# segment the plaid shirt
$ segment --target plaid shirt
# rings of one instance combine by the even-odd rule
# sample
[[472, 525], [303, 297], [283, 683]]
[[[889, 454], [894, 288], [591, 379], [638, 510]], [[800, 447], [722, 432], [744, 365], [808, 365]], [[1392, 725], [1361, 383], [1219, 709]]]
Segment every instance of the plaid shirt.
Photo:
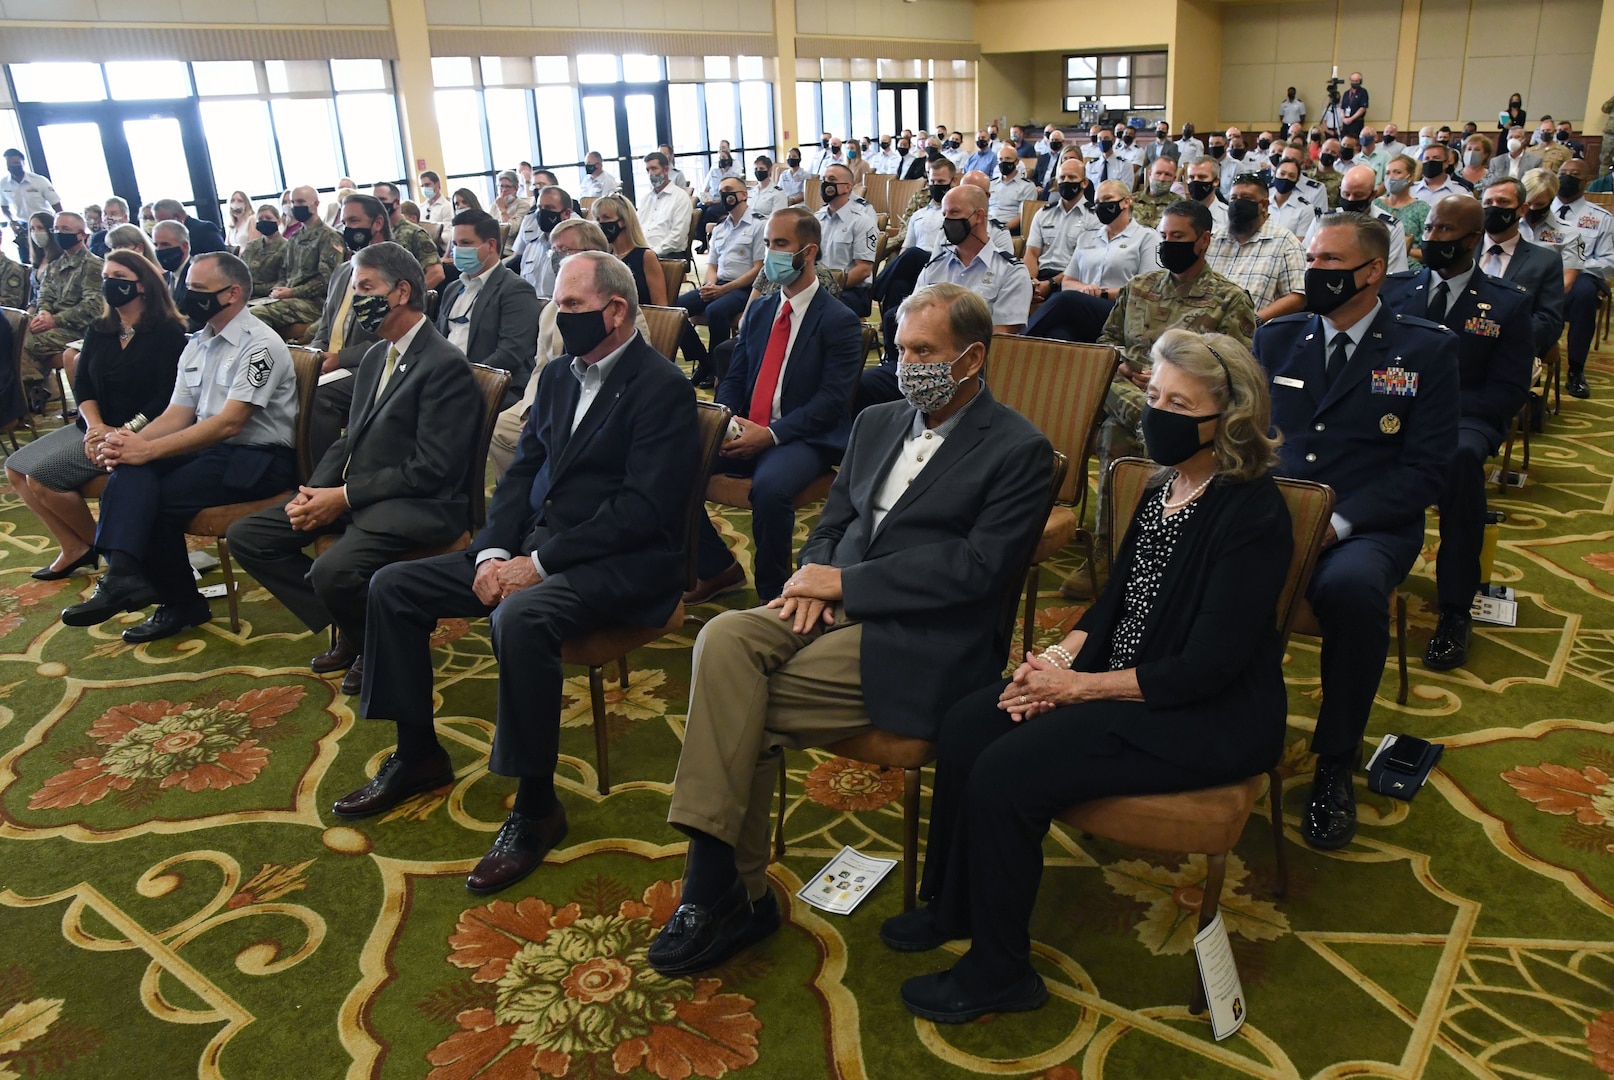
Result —
[[1206, 258], [1215, 271], [1244, 288], [1249, 294], [1257, 311], [1263, 310], [1276, 300], [1290, 293], [1304, 293], [1305, 254], [1298, 240], [1289, 230], [1276, 224], [1269, 218], [1250, 240], [1240, 243], [1226, 229], [1213, 234]]

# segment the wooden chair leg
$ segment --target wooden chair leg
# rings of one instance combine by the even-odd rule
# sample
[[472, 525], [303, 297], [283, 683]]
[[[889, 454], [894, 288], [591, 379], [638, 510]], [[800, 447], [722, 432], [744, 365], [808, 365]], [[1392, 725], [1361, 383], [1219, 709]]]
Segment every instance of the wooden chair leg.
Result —
[[774, 839], [774, 861], [782, 860], [786, 852], [784, 828], [785, 822], [787, 777], [785, 751], [781, 748], [779, 752], [779, 806]]
[[904, 815], [903, 859], [903, 908], [905, 912], [914, 910], [916, 903], [921, 770], [917, 768], [906, 769], [903, 807]]
[[1498, 479], [1498, 494], [1506, 494], [1508, 484], [1512, 450], [1514, 439], [1514, 430], [1511, 427], [1503, 444], [1500, 456], [1500, 467]]
[[1288, 876], [1284, 837], [1284, 827], [1282, 807], [1282, 778], [1274, 768], [1267, 773], [1269, 784], [1269, 806], [1275, 857], [1275, 865], [1277, 877], [1273, 896], [1280, 898], [1286, 896], [1288, 885]]
[[1096, 569], [1096, 543], [1092, 534], [1084, 531], [1078, 534], [1084, 545], [1086, 553], [1086, 565], [1092, 597], [1096, 603], [1099, 594], [1099, 586]]
[[1033, 564], [1028, 567], [1025, 585], [1021, 654], [1034, 648], [1034, 626], [1037, 595], [1040, 583], [1040, 565]]
[[225, 580], [227, 602], [232, 633], [239, 634], [240, 628], [238, 591], [227, 541], [224, 537], [218, 537], [216, 546], [221, 570]]
[[[1225, 878], [1226, 858], [1225, 853], [1207, 856], [1208, 874], [1204, 890], [1198, 929], [1208, 926], [1217, 913], [1220, 895]], [[1190, 1007], [1191, 1014], [1197, 1016], [1206, 1011], [1206, 999], [1202, 980], [1196, 962], [1195, 982]]]
[[598, 791], [600, 795], [607, 795], [610, 790], [605, 698], [603, 686], [604, 682], [603, 667], [595, 666], [589, 668], [589, 683], [596, 748]]
[[1409, 683], [1407, 660], [1407, 606], [1405, 597], [1397, 592], [1395, 599], [1396, 632], [1398, 652], [1399, 684], [1397, 699], [1398, 704], [1405, 705], [1408, 699]]
[[1523, 450], [1521, 472], [1525, 473], [1529, 472], [1531, 448], [1531, 439], [1530, 424], [1528, 418], [1529, 414], [1527, 405], [1526, 418], [1522, 424], [1523, 430], [1522, 438]]
[[629, 668], [627, 656], [625, 655], [618, 659], [618, 664], [619, 684], [621, 689], [625, 691], [629, 688]]

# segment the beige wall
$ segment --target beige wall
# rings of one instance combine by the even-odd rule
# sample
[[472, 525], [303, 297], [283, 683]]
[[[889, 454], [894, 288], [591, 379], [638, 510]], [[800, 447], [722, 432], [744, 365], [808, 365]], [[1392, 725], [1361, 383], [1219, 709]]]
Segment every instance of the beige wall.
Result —
[[734, 0], [426, 0], [427, 21], [434, 26], [493, 26], [644, 30], [704, 31], [766, 33], [773, 30], [773, 11], [770, 3]]
[[1269, 127], [1277, 122], [1277, 104], [1291, 84], [1307, 106], [1307, 121], [1318, 119], [1327, 103], [1325, 85], [1335, 64], [1344, 78], [1354, 69], [1362, 72], [1371, 97], [1368, 119], [1377, 124], [1391, 118], [1402, 0], [1329, 0], [1319, 3], [1228, 5], [1224, 21], [1220, 101], [1223, 120], [1243, 126]]
[[55, 22], [88, 22], [182, 24], [295, 26], [354, 25], [384, 26], [389, 23], [388, 0], [215, 0], [17, 0], [0, 0], [0, 20]]
[[[974, 33], [974, 6], [971, 0], [923, 0], [922, 5], [906, 3], [901, 0], [795, 0], [797, 34], [847, 37], [921, 39], [971, 41]], [[667, 0], [668, 4], [685, 3], [689, 0]], [[551, 0], [533, 0], [534, 4], [547, 3]], [[878, 55], [875, 49], [864, 55]], [[584, 0], [590, 5], [596, 0]]]

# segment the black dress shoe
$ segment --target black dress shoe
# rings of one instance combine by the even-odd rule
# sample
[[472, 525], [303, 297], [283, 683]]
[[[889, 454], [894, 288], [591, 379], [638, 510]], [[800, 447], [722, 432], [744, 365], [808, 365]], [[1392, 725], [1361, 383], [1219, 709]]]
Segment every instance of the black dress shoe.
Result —
[[77, 570], [83, 568], [95, 569], [99, 562], [98, 552], [92, 547], [82, 556], [70, 564], [59, 569], [54, 569], [49, 566], [38, 569], [32, 572], [31, 577], [36, 580], [49, 581], [63, 580], [71, 576]]
[[1580, 399], [1586, 399], [1590, 397], [1589, 387], [1581, 374], [1568, 374], [1566, 381], [1566, 388], [1571, 395]]
[[362, 693], [364, 670], [362, 655], [356, 655], [341, 681], [340, 692], [349, 696], [357, 696]]
[[933, 950], [952, 940], [963, 938], [969, 935], [948, 933], [938, 926], [931, 905], [902, 913], [885, 920], [880, 929], [881, 940], [891, 949], [901, 952], [920, 952]]
[[212, 616], [211, 610], [205, 598], [196, 604], [176, 605], [161, 604], [144, 622], [123, 631], [121, 636], [126, 643], [139, 644], [159, 640], [178, 634], [191, 627], [202, 625], [210, 621]]
[[905, 1006], [916, 1015], [938, 1023], [957, 1024], [969, 1022], [987, 1014], [1030, 1011], [1041, 1007], [1048, 999], [1049, 993], [1042, 977], [1033, 971], [1012, 984], [992, 993], [973, 992], [960, 985], [951, 971], [908, 978], [901, 987], [901, 997]]
[[696, 389], [707, 390], [716, 388], [716, 380], [713, 375], [704, 373], [697, 373], [691, 377], [691, 382]]
[[343, 635], [338, 634], [336, 643], [332, 648], [313, 657], [309, 665], [311, 671], [316, 674], [326, 674], [347, 669], [352, 666], [358, 656], [357, 652]]
[[368, 817], [391, 809], [413, 795], [451, 785], [454, 781], [454, 769], [445, 750], [419, 762], [407, 762], [396, 753], [389, 755], [383, 762], [374, 778], [362, 787], [336, 801], [332, 809], [335, 816], [352, 819]]
[[1356, 814], [1352, 763], [1319, 759], [1308, 804], [1302, 820], [1302, 835], [1310, 846], [1324, 850], [1335, 850], [1345, 847], [1354, 837], [1356, 830]]
[[89, 626], [99, 624], [127, 611], [135, 611], [156, 603], [158, 599], [156, 592], [141, 574], [120, 575], [109, 572], [99, 580], [91, 597], [87, 600], [64, 609], [61, 615], [62, 623], [71, 626]]
[[1449, 608], [1442, 610], [1436, 629], [1426, 649], [1424, 661], [1426, 667], [1433, 670], [1444, 671], [1462, 667], [1467, 661], [1472, 619], [1469, 612]]
[[752, 912], [750, 920], [736, 945], [736, 951], [761, 942], [780, 930], [782, 926], [782, 914], [778, 899], [772, 887], [768, 886], [763, 896], [751, 902]]
[[651, 967], [664, 976], [679, 977], [695, 974], [720, 965], [745, 946], [747, 935], [751, 928], [753, 909], [743, 882], [737, 876], [728, 889], [714, 905], [706, 906], [685, 903], [679, 906], [648, 949], [647, 958]]
[[564, 807], [557, 803], [555, 809], [545, 818], [534, 818], [512, 811], [497, 835], [491, 848], [466, 879], [466, 888], [475, 893], [483, 894], [499, 891], [521, 880], [536, 870], [550, 850], [559, 844], [569, 832]]

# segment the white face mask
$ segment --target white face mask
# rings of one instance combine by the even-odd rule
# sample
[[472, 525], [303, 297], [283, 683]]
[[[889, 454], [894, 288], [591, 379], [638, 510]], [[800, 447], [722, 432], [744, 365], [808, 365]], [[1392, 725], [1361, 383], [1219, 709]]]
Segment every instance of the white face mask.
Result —
[[1509, 153], [1516, 155], [1523, 151], [1524, 145], [1522, 138], [1508, 138], [1507, 145]]

